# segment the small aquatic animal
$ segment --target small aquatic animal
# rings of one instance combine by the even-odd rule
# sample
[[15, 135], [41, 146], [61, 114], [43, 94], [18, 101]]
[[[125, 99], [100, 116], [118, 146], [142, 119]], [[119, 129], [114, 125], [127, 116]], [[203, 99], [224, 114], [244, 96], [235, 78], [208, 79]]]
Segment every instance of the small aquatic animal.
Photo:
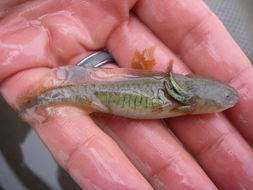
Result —
[[43, 106], [47, 106], [67, 104], [72, 105], [81, 106], [91, 112], [103, 112], [126, 117], [131, 118], [152, 119], [172, 117], [180, 115], [210, 113], [222, 111], [235, 105], [238, 99], [237, 92], [231, 87], [223, 83], [205, 78], [195, 75], [186, 75], [176, 74], [171, 71], [167, 73], [163, 72], [142, 70], [119, 68], [86, 68], [78, 66], [65, 66], [54, 69], [50, 75], [56, 78], [59, 73], [64, 76], [62, 82], [42, 91], [27, 100], [20, 105], [19, 110], [22, 114], [27, 110], [33, 108], [37, 109]]

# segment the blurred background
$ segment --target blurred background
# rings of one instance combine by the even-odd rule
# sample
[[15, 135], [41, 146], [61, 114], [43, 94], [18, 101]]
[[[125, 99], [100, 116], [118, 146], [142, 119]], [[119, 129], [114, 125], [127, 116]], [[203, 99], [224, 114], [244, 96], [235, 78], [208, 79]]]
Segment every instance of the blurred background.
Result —
[[[32, 129], [18, 118], [16, 112], [15, 114], [0, 96], [0, 190], [70, 190], [78, 190], [80, 189], [72, 180], [55, 162], [38, 138]], [[253, 58], [253, 0], [204, 0], [207, 4], [216, 14], [222, 21], [236, 41], [252, 62]]]

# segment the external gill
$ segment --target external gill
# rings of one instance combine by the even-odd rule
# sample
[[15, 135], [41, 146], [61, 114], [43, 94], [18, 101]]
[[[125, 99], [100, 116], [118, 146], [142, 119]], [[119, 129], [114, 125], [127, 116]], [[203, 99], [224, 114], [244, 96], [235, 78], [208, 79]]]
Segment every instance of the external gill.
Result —
[[170, 84], [165, 85], [167, 91], [171, 97], [172, 97], [180, 103], [184, 105], [180, 106], [179, 106], [175, 108], [176, 110], [185, 111], [193, 111], [193, 106], [191, 101], [193, 98], [192, 94], [191, 94], [188, 92], [187, 92], [182, 88], [180, 86], [176, 81], [172, 72], [172, 66], [170, 70], [168, 73]]

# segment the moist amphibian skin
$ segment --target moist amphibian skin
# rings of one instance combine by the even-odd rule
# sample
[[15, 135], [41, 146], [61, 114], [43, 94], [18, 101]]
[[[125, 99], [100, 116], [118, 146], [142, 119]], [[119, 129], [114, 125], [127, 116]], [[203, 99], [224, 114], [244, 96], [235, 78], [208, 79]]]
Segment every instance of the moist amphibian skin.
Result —
[[61, 82], [47, 89], [42, 89], [41, 92], [21, 103], [18, 110], [21, 114], [32, 108], [36, 110], [41, 107], [56, 105], [62, 105], [67, 104], [82, 107], [84, 110], [93, 110], [89, 112], [103, 112], [130, 118], [149, 119], [154, 119], [171, 117], [188, 114], [199, 114], [219, 112], [229, 108], [235, 105], [238, 99], [237, 92], [231, 87], [223, 83], [205, 78], [195, 75], [184, 75], [172, 73], [171, 71], [167, 73], [163, 72], [118, 68], [86, 68], [78, 66], [64, 66], [52, 70], [49, 76], [59, 77], [59, 73], [65, 73], [61, 77]]

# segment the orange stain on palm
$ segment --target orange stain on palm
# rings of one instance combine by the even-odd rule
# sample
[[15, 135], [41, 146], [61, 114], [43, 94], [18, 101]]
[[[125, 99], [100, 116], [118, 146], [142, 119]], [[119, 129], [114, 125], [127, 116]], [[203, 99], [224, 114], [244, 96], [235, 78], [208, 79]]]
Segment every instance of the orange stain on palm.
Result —
[[131, 64], [132, 68], [136, 69], [151, 70], [156, 63], [154, 58], [155, 46], [151, 46], [153, 47], [146, 48], [141, 52], [137, 50], [135, 52], [133, 56]]

